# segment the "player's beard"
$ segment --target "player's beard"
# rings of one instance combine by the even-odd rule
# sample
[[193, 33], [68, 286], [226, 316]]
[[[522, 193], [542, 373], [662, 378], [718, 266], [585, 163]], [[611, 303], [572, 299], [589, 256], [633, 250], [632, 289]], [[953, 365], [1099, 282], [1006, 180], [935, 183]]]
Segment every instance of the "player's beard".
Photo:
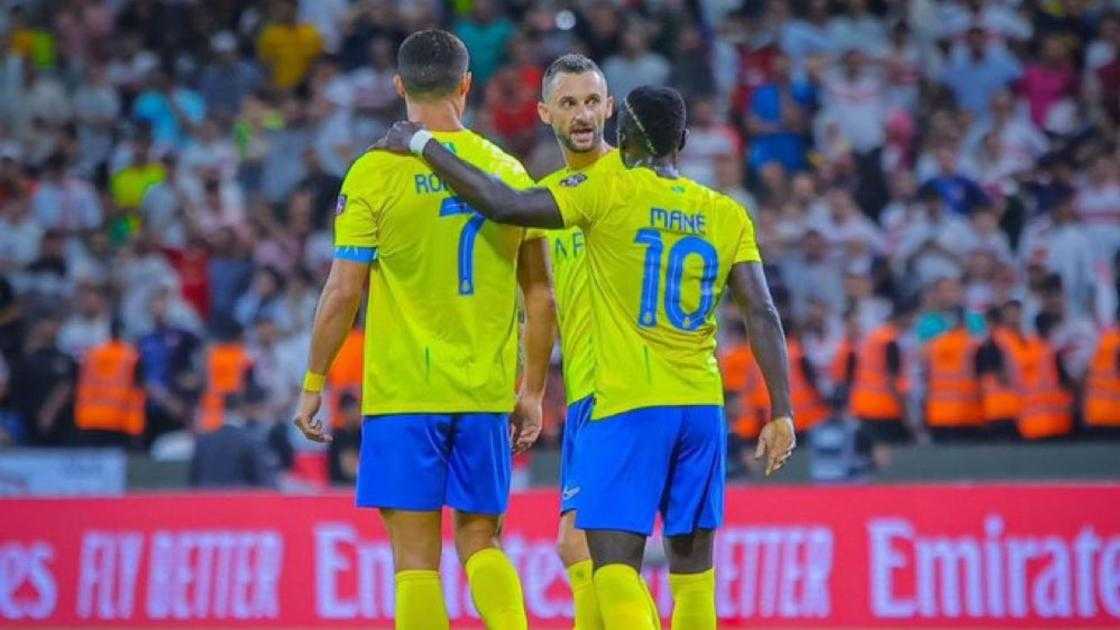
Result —
[[569, 151], [573, 153], [585, 153], [593, 150], [601, 144], [603, 137], [603, 129], [600, 127], [591, 126], [593, 136], [590, 144], [585, 147], [581, 147], [571, 140], [571, 131], [563, 132], [553, 127], [554, 134], [559, 142]]

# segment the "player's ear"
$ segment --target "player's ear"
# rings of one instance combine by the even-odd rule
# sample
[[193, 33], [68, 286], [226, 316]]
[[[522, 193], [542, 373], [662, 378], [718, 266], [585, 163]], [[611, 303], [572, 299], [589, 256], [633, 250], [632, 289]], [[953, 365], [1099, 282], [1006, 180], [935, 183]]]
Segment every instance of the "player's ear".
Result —
[[395, 89], [397, 93], [400, 97], [404, 98], [406, 97], [406, 93], [403, 82], [399, 74], [393, 74], [393, 84]]
[[682, 132], [677, 150], [681, 151], [685, 148], [687, 139], [689, 133], [687, 128], [682, 130]]
[[606, 103], [606, 120], [612, 117], [614, 113], [615, 100], [613, 96], [607, 96]]
[[538, 115], [541, 121], [545, 124], [551, 126], [551, 113], [547, 106], [544, 102], [538, 101], [537, 105], [537, 109]]
[[464, 75], [460, 83], [460, 95], [465, 98], [469, 93], [472, 82], [473, 77], [471, 72], [467, 71]]

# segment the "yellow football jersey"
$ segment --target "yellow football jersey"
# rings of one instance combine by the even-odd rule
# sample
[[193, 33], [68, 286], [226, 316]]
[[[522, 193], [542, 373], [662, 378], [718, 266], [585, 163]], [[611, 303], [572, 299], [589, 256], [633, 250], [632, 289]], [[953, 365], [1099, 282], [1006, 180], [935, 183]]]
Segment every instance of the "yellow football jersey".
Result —
[[[571, 403], [591, 395], [594, 390], [594, 357], [592, 351], [591, 297], [589, 292], [585, 236], [579, 227], [569, 227], [558, 230], [530, 230], [529, 238], [542, 237], [547, 239], [554, 289], [558, 326], [560, 334], [562, 366], [567, 402]], [[575, 173], [592, 170], [605, 173], [611, 169], [620, 170], [625, 168], [615, 148], [585, 169], [562, 168], [539, 181], [537, 186], [550, 187]]]
[[752, 224], [744, 208], [731, 199], [690, 180], [662, 178], [646, 167], [599, 173], [596, 169], [572, 174], [549, 185], [567, 225], [581, 228], [585, 234], [593, 316], [595, 420], [643, 407], [724, 403], [722, 383], [714, 352], [716, 345], [716, 309], [733, 263], [761, 261]]
[[[488, 222], [452, 192], [420, 159], [383, 152], [367, 152], [352, 165], [342, 185], [335, 220], [335, 257], [371, 263], [364, 355], [363, 415], [403, 413], [506, 412], [513, 410], [518, 356], [516, 264], [525, 229]], [[533, 184], [520, 163], [477, 134], [466, 131], [434, 133], [435, 138], [464, 159], [519, 189]]]

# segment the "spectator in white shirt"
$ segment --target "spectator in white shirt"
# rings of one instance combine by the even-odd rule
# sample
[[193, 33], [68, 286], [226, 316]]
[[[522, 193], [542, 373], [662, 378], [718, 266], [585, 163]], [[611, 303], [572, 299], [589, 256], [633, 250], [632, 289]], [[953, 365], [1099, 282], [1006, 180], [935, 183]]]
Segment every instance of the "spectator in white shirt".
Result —
[[799, 248], [793, 250], [790, 256], [780, 263], [783, 284], [788, 287], [790, 291], [793, 316], [799, 319], [807, 315], [810, 298], [826, 303], [833, 312], [840, 312], [843, 306], [844, 296], [841, 268], [833, 251], [825, 237], [818, 229], [810, 227], [805, 233]]
[[870, 12], [868, 0], [845, 0], [844, 11], [830, 20], [827, 27], [827, 33], [834, 43], [842, 50], [856, 48], [873, 57], [883, 57], [889, 48], [885, 21]]
[[39, 244], [44, 232], [43, 228], [32, 214], [26, 196], [20, 196], [0, 205], [0, 271], [7, 266], [22, 267], [28, 265], [39, 256]]
[[1002, 150], [1009, 162], [1014, 165], [1017, 172], [1033, 168], [1034, 164], [1049, 148], [1049, 142], [1045, 135], [1035, 127], [1026, 112], [1025, 108], [1021, 108], [1013, 94], [1007, 90], [1001, 90], [991, 97], [989, 118], [976, 121], [969, 130], [965, 140], [965, 153], [975, 151], [987, 135], [994, 135], [999, 139]]
[[716, 184], [716, 161], [724, 156], [734, 156], [740, 152], [738, 136], [732, 126], [719, 121], [714, 104], [710, 99], [698, 99], [689, 109], [689, 129], [686, 144], [680, 155], [680, 167], [683, 175], [701, 184], [711, 187]]
[[866, 55], [858, 49], [849, 49], [843, 55], [841, 64], [825, 76], [822, 103], [823, 107], [819, 118], [823, 120], [825, 128], [834, 127], [843, 139], [859, 154], [865, 154], [881, 147], [885, 139], [886, 104], [886, 86], [878, 70], [868, 65]]
[[1111, 262], [1120, 248], [1120, 167], [1115, 159], [1107, 155], [1100, 155], [1093, 160], [1085, 180], [1079, 185], [1073, 203], [1077, 216], [1085, 225], [1094, 247], [1094, 254], [1098, 261]]
[[834, 188], [828, 192], [825, 205], [821, 206], [810, 219], [810, 225], [822, 233], [827, 240], [841, 251], [850, 252], [854, 249], [868, 249], [876, 254], [885, 250], [885, 244], [881, 230], [875, 223], [862, 214], [849, 192], [842, 188]]
[[1072, 197], [1067, 195], [1057, 203], [1050, 216], [1045, 216], [1028, 225], [1022, 240], [1020, 252], [1025, 265], [1040, 264], [1047, 270], [1059, 275], [1071, 307], [1070, 314], [1085, 314], [1091, 312], [1095, 287], [1094, 273], [1095, 261], [1092, 240], [1087, 229], [1077, 220]]
[[200, 124], [192, 142], [179, 154], [178, 163], [180, 185], [195, 203], [201, 202], [204, 194], [204, 181], [208, 176], [216, 174], [224, 185], [234, 184], [239, 166], [239, 156], [236, 148], [227, 134], [223, 134], [219, 124], [209, 117]]
[[715, 180], [714, 189], [730, 197], [752, 213], [757, 213], [758, 209], [756, 200], [743, 184], [743, 160], [737, 155], [722, 155], [716, 157], [714, 161]]
[[100, 227], [103, 219], [101, 203], [96, 192], [88, 182], [67, 174], [67, 158], [59, 152], [48, 159], [43, 178], [31, 199], [33, 212], [41, 227], [45, 229], [57, 229], [72, 233], [84, 230], [91, 230]]
[[78, 288], [77, 312], [70, 316], [61, 327], [58, 338], [58, 347], [79, 362], [88, 349], [105, 342], [110, 338], [111, 316], [102, 288], [88, 283]]
[[968, 222], [955, 214], [948, 212], [939, 194], [927, 187], [919, 191], [918, 201], [923, 212], [902, 230], [901, 239], [893, 261], [897, 273], [901, 275], [913, 274], [920, 286], [926, 286], [937, 280], [948, 277], [959, 278], [963, 270], [964, 256], [972, 249], [971, 245], [975, 238]]
[[660, 55], [649, 50], [647, 28], [639, 23], [632, 23], [622, 32], [620, 53], [610, 56], [603, 65], [602, 69], [612, 93], [616, 98], [623, 99], [635, 88], [644, 85], [662, 86], [667, 82], [671, 69], [670, 64]]

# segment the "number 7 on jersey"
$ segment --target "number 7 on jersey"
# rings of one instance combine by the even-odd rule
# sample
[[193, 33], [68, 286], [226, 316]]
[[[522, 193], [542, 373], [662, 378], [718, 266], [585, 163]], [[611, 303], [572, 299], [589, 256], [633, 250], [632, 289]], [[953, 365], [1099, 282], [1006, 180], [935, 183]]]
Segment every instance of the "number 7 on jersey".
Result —
[[439, 212], [440, 217], [452, 216], [465, 214], [470, 216], [461, 231], [458, 246], [458, 294], [463, 295], [474, 295], [474, 249], [477, 236], [483, 225], [485, 218], [464, 201], [457, 197], [449, 197], [442, 200]]

